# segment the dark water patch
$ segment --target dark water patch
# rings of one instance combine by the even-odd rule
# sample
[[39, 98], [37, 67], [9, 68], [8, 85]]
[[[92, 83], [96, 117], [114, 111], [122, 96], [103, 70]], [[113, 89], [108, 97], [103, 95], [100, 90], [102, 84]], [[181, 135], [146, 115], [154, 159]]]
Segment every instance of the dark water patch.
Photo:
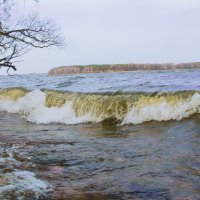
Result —
[[64, 88], [69, 86], [73, 84], [75, 82], [73, 81], [66, 81], [64, 82], [58, 83], [56, 87], [56, 88], [60, 89], [58, 88]]
[[107, 128], [114, 127], [121, 122], [118, 121], [120, 120], [115, 119], [117, 118], [112, 117], [110, 118], [108, 118], [102, 121], [101, 123], [103, 127]]
[[132, 183], [129, 187], [129, 191], [127, 193], [133, 197], [131, 198], [137, 197], [135, 198], [140, 198], [146, 200], [169, 200], [173, 199], [171, 197], [170, 191], [169, 189], [157, 188], [153, 188], [142, 185], [140, 185], [136, 183]]

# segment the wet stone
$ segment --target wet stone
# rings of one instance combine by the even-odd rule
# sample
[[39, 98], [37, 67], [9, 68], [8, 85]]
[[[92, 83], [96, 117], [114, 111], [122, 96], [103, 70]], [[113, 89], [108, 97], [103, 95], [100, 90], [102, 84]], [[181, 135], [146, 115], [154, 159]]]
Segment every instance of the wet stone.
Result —
[[139, 198], [151, 200], [171, 200], [171, 196], [170, 191], [169, 189], [155, 188], [151, 188], [136, 184], [131, 184], [129, 187], [129, 191], [127, 193]]
[[4, 169], [1, 171], [4, 173], [9, 173], [14, 171], [14, 168], [13, 167], [9, 167]]

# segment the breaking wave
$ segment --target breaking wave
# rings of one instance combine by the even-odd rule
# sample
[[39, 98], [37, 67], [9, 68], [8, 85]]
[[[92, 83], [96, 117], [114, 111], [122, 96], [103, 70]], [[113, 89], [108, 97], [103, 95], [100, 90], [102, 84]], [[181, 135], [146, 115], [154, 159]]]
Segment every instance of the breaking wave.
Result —
[[45, 90], [43, 91], [40, 90], [28, 91], [22, 88], [12, 88], [10, 89], [0, 90], [0, 111], [5, 111], [11, 113], [17, 113], [27, 120], [36, 123], [42, 123], [46, 124], [51, 123], [76, 124], [89, 122], [96, 123], [109, 119], [111, 119], [123, 125], [126, 124], [137, 124], [153, 120], [159, 121], [178, 120], [191, 116], [191, 115], [200, 113], [200, 91], [187, 91], [171, 92], [147, 94], [148, 93], [116, 93], [112, 94], [106, 93], [103, 94], [99, 93], [90, 93], [86, 94], [80, 93], [71, 93]]

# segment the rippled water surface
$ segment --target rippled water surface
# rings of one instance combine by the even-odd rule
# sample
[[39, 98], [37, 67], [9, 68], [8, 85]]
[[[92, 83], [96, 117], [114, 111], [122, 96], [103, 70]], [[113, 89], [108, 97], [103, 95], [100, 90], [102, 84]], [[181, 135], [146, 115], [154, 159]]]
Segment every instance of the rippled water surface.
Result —
[[[35, 74], [11, 77], [2, 76], [0, 82], [0, 89], [6, 89], [12, 87], [21, 87], [33, 91], [14, 101], [0, 96], [0, 199], [4, 200], [21, 199], [47, 199], [104, 200], [132, 199], [137, 200], [200, 200], [200, 100], [199, 96], [200, 84], [200, 70], [185, 71], [169, 71], [147, 72], [87, 74], [63, 76], [54, 76], [50, 77], [44, 74], [40, 75]], [[57, 122], [52, 120], [41, 123], [44, 118], [58, 119], [80, 117], [79, 109], [83, 112], [87, 107], [82, 106], [89, 102], [90, 112], [97, 96], [79, 96], [74, 99], [74, 113], [64, 113], [69, 111], [65, 104], [60, 107], [56, 107], [55, 101], [59, 101], [63, 94], [51, 93], [50, 96], [54, 95], [49, 109], [46, 104], [39, 98], [45, 98], [45, 93], [38, 92], [37, 89], [60, 90], [75, 93], [105, 94], [99, 97], [106, 99], [97, 109], [104, 108], [104, 102], [108, 107], [113, 104], [111, 100], [117, 101], [115, 109], [125, 108], [130, 104], [131, 111], [121, 119], [130, 118], [130, 123], [123, 124], [116, 116], [115, 110], [108, 109], [104, 114], [106, 117], [98, 122], [84, 120], [80, 123], [70, 124]], [[136, 107], [135, 97], [116, 95], [118, 91], [130, 94], [141, 92], [177, 92], [171, 94], [165, 93], [157, 97], [153, 94], [141, 98], [139, 107]], [[141, 123], [133, 123], [136, 114], [138, 119], [145, 118]], [[73, 98], [67, 93], [67, 98]], [[170, 98], [176, 98], [171, 103]], [[82, 98], [82, 103], [76, 102]], [[16, 95], [16, 93], [9, 93], [9, 95]], [[125, 114], [122, 109], [119, 113]], [[145, 101], [143, 106], [141, 100]], [[109, 97], [105, 96], [109, 92]], [[103, 111], [99, 114], [102, 116]]]
[[56, 76], [49, 76], [45, 74], [34, 74], [18, 76], [14, 76], [9, 78], [6, 76], [2, 76], [0, 82], [0, 88], [17, 87], [25, 87], [31, 89], [48, 89], [68, 91], [77, 92], [115, 92], [119, 91], [126, 92], [138, 92], [145, 91], [143, 92], [168, 91], [193, 90], [200, 90], [200, 83], [199, 79], [200, 75], [200, 70], [179, 70], [175, 71], [152, 71], [137, 72], [107, 73], [85, 74], [74, 75]]

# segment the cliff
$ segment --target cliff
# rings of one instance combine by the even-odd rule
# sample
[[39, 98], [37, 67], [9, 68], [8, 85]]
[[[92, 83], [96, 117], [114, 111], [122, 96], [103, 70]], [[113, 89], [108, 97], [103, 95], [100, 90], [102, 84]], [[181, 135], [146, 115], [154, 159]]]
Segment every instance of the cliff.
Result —
[[200, 69], [200, 62], [195, 62], [191, 63], [187, 63], [173, 64], [168, 63], [170, 64], [119, 64], [107, 65], [109, 64], [101, 65], [91, 65], [79, 66], [81, 65], [73, 66], [66, 66], [58, 67], [54, 68], [49, 71], [49, 75], [69, 74], [88, 73], [110, 72], [129, 71], [135, 71], [154, 70], [166, 70], [185, 69]]

